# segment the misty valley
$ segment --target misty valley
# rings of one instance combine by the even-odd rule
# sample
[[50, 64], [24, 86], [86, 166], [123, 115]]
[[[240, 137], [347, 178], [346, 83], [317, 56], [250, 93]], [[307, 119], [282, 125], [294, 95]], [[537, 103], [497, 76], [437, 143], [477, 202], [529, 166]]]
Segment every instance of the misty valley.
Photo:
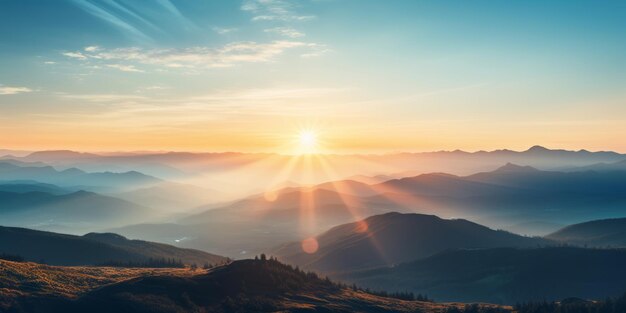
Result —
[[[77, 311], [195, 311], [205, 307], [212, 311], [320, 310], [341, 311], [361, 310], [423, 312], [511, 312], [546, 300], [560, 305], [564, 299], [579, 299], [570, 306], [601, 305], [596, 301], [620, 297], [626, 290], [626, 219], [623, 212], [626, 201], [626, 156], [618, 153], [556, 150], [536, 146], [521, 152], [503, 150], [470, 153], [458, 151], [391, 155], [300, 155], [211, 153], [91, 154], [68, 151], [45, 151], [14, 155], [8, 153], [0, 159], [0, 234], [2, 309], [10, 312]], [[293, 162], [289, 173], [271, 174], [284, 162]], [[238, 184], [242, 187], [234, 193], [229, 187]], [[258, 178], [242, 181], [242, 176]], [[334, 172], [320, 170], [326, 166]]]

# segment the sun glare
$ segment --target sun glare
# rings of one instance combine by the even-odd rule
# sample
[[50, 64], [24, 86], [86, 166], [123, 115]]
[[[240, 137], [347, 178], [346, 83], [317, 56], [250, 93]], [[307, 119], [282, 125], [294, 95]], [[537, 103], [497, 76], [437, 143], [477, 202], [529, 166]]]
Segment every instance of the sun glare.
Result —
[[317, 134], [315, 131], [311, 130], [302, 130], [298, 135], [298, 140], [300, 147], [301, 154], [302, 153], [313, 153], [316, 151], [317, 145]]

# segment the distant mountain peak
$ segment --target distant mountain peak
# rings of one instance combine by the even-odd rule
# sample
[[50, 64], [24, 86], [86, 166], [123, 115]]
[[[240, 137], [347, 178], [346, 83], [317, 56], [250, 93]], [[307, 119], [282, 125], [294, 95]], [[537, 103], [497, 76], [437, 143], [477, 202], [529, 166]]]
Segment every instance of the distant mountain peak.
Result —
[[90, 153], [80, 152], [69, 150], [46, 150], [44, 151], [39, 151], [33, 152], [29, 154], [25, 157], [26, 159], [41, 158], [85, 158], [98, 157], [98, 155]]
[[549, 149], [539, 145], [535, 145], [533, 146], [526, 151], [529, 152], [546, 152], [551, 150]]
[[495, 170], [495, 172], [536, 172], [540, 170], [530, 166], [523, 166], [515, 164], [508, 162], [503, 166]]

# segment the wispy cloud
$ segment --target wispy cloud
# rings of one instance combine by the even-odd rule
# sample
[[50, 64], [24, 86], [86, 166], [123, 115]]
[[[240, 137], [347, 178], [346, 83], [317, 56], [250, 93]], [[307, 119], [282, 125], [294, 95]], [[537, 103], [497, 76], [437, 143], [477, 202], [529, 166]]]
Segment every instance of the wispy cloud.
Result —
[[[125, 21], [122, 17], [115, 15], [112, 11], [108, 10], [104, 7], [94, 4], [88, 1], [80, 0], [74, 0], [73, 2], [80, 8], [90, 14], [126, 31], [127, 33], [136, 38], [146, 41], [151, 41], [150, 37], [127, 21]], [[117, 5], [118, 10], [120, 5], [113, 1], [109, 2]]]
[[264, 29], [264, 32], [269, 33], [274, 33], [283, 36], [293, 38], [305, 37], [305, 34], [297, 30], [290, 27], [274, 27], [276, 28], [272, 28]]
[[70, 99], [87, 101], [92, 102], [130, 102], [142, 100], [146, 100], [149, 98], [142, 96], [138, 95], [126, 94], [59, 94], [63, 98]]
[[13, 95], [17, 94], [24, 93], [32, 92], [33, 90], [29, 88], [25, 87], [16, 87], [0, 85], [0, 95]]
[[128, 72], [145, 72], [142, 70], [138, 69], [134, 66], [132, 65], [114, 64], [108, 64], [107, 67], [117, 69], [121, 71]]
[[[140, 71], [133, 65], [127, 63], [131, 63], [170, 68], [207, 68], [228, 67], [244, 63], [271, 62], [278, 56], [289, 50], [298, 49], [303, 50], [303, 53], [319, 53], [326, 48], [321, 44], [298, 41], [284, 40], [280, 40], [267, 43], [247, 42], [234, 42], [218, 48], [197, 47], [182, 49], [145, 49], [136, 47], [130, 48], [107, 49], [101, 48], [92, 52], [83, 51], [63, 52], [65, 56], [79, 60], [103, 62], [102, 65], [128, 71]], [[121, 66], [119, 62], [129, 64]]]
[[303, 15], [296, 12], [297, 7], [293, 2], [286, 0], [246, 0], [241, 7], [242, 10], [253, 14], [252, 21], [304, 21], [313, 19], [316, 17], [312, 15]]
[[229, 28], [217, 27], [213, 27], [212, 30], [217, 33], [221, 35], [228, 34], [234, 32], [235, 32], [239, 29], [237, 28]]
[[61, 54], [67, 57], [84, 60], [88, 59], [87, 58], [83, 53], [79, 52], [64, 52]]

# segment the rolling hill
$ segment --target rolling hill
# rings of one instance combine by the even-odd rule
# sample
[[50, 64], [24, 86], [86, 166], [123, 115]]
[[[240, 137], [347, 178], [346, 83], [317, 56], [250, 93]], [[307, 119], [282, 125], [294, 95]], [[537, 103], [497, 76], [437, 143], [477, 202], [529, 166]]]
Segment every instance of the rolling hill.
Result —
[[626, 247], [626, 218], [617, 218], [613, 219], [608, 219], [591, 221], [568, 226], [561, 229], [545, 237], [553, 240], [576, 245], [584, 245], [598, 247], [604, 247], [608, 246], [615, 247]]
[[296, 264], [304, 268], [329, 273], [358, 270], [383, 266], [391, 266], [429, 256], [448, 249], [465, 248], [526, 247], [550, 244], [552, 243], [546, 239], [524, 237], [503, 231], [498, 231], [464, 220], [446, 220], [432, 215], [389, 213], [381, 215], [373, 216], [358, 222], [337, 226], [316, 237], [320, 249], [312, 254], [304, 253], [300, 242], [291, 243], [279, 248], [274, 252], [282, 260], [291, 264]]
[[0, 227], [0, 253], [5, 253], [11, 255], [18, 255], [29, 261], [39, 262], [43, 260], [46, 264], [57, 265], [95, 265], [113, 262], [144, 262], [151, 259], [155, 260], [164, 258], [179, 260], [188, 264], [195, 263], [201, 265], [205, 263], [217, 264], [225, 262], [226, 258], [197, 250], [189, 249], [183, 249], [168, 245], [138, 240], [129, 240], [124, 237], [114, 234], [100, 234], [92, 233], [82, 236], [78, 236], [39, 231], [22, 228], [6, 227]]
[[[362, 291], [353, 290], [290, 267], [273, 260], [242, 260], [211, 270], [206, 274], [191, 276], [162, 275], [158, 276], [142, 276], [106, 286], [85, 293], [76, 300], [69, 300], [61, 298], [33, 299], [22, 299], [20, 307], [32, 312], [41, 311], [44, 307], [46, 312], [137, 312], [323, 312], [411, 312], [440, 313], [451, 307], [462, 307], [463, 303], [442, 304], [430, 302], [400, 300], [395, 298], [378, 296]], [[482, 308], [494, 308], [494, 305], [480, 305], [478, 312]], [[508, 312], [511, 308], [502, 308], [502, 312]]]
[[372, 288], [390, 290], [409, 290], [414, 292], [425, 293], [441, 301], [482, 301], [512, 304], [516, 302], [554, 300], [570, 297], [578, 297], [584, 299], [603, 299], [609, 296], [620, 296], [626, 289], [626, 249], [592, 249], [552, 247], [550, 248], [528, 249], [500, 248], [492, 249], [457, 250], [445, 251], [430, 257], [392, 267], [342, 274], [336, 278]]
[[13, 262], [0, 259], [0, 312], [44, 312], [48, 309], [44, 306], [36, 310], [31, 307], [23, 307], [32, 300], [39, 304], [38, 299], [74, 299], [87, 292], [106, 285], [142, 276], [157, 275], [186, 276], [196, 275], [204, 270], [191, 271], [185, 268], [121, 268], [88, 266], [80, 267], [54, 266], [29, 262]]

